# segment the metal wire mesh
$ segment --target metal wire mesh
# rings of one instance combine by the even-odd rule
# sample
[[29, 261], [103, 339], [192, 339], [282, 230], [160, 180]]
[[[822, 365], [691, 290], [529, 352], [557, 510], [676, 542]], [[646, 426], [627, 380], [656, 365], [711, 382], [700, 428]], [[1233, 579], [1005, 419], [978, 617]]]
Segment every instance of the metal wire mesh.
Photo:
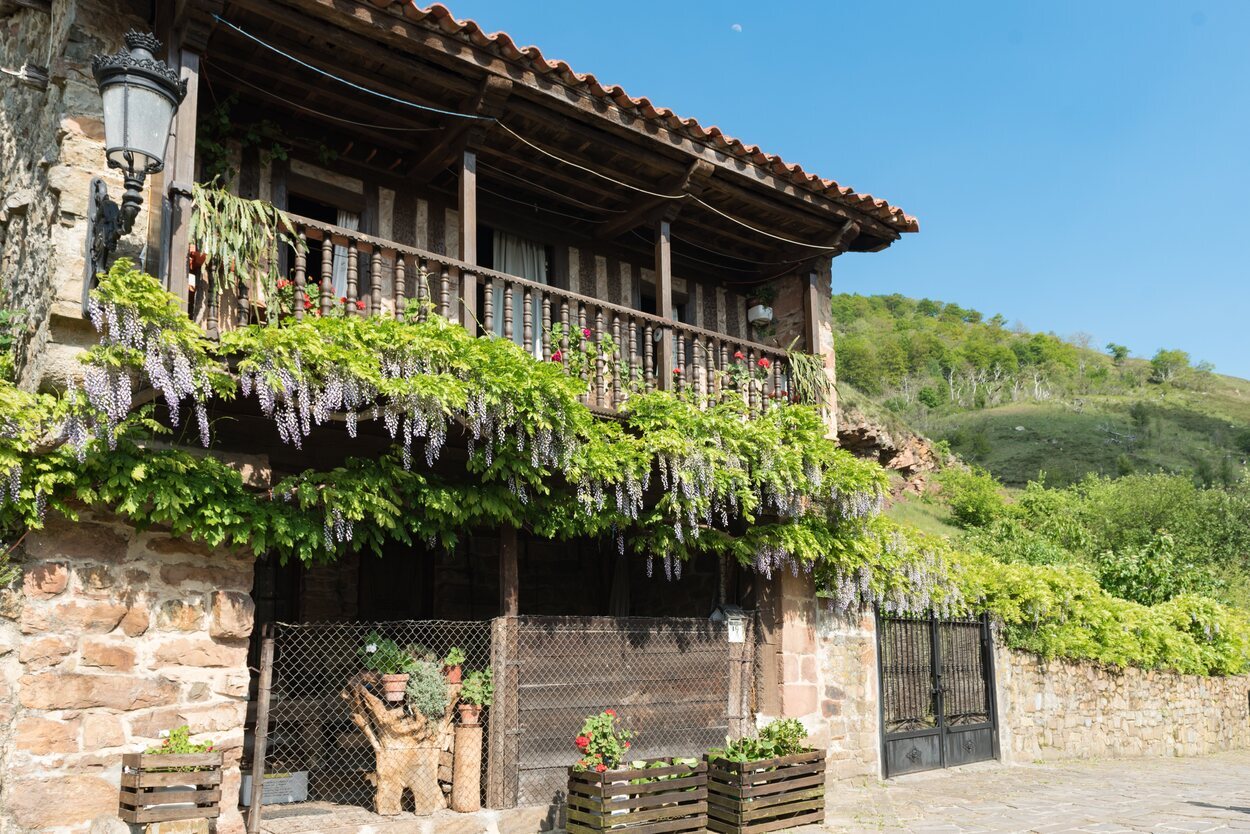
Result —
[[515, 780], [503, 794], [521, 805], [560, 803], [567, 785], [567, 768], [580, 756], [573, 741], [584, 719], [608, 707], [617, 710], [620, 725], [637, 733], [630, 752], [637, 759], [665, 756], [697, 756], [746, 730], [750, 723], [753, 674], [753, 626], [749, 617], [730, 641], [730, 627], [704, 619], [575, 617], [524, 617], [507, 625], [516, 631], [507, 638], [508, 659], [517, 693], [516, 743], [500, 749], [515, 767], [501, 769]]
[[[372, 737], [359, 725], [362, 713], [368, 720], [371, 713], [356, 693], [362, 689], [381, 703], [387, 717], [436, 726], [444, 716], [423, 720], [413, 698], [387, 703], [380, 678], [363, 672], [362, 649], [375, 633], [417, 656], [431, 657], [440, 668], [441, 661], [454, 646], [465, 654], [462, 672], [491, 669], [491, 622], [481, 621], [395, 621], [368, 623], [280, 624], [276, 627], [267, 770], [307, 775], [307, 800], [374, 808], [376, 773], [385, 754], [375, 751], [375, 743], [382, 734], [375, 729]], [[452, 732], [448, 730], [437, 741], [439, 760], [436, 777], [432, 768], [420, 767], [413, 771], [424, 784], [410, 785], [411, 792], [403, 796], [404, 810], [414, 810], [414, 796], [425, 791], [427, 796], [449, 796], [452, 771]], [[460, 722], [454, 703], [447, 706], [452, 728]], [[483, 740], [488, 737], [489, 708], [482, 712]], [[484, 740], [481, 769], [484, 775], [489, 764]]]

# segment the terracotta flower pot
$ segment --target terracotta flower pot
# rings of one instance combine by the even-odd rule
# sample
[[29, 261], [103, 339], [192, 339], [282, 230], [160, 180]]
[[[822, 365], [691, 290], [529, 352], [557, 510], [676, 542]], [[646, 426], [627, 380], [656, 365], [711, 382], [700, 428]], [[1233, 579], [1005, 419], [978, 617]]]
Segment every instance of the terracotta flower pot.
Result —
[[459, 664], [454, 666], [444, 666], [444, 675], [448, 684], [457, 684], [461, 682], [462, 678], [462, 668]]
[[385, 698], [388, 702], [399, 702], [404, 700], [409, 676], [406, 672], [399, 674], [395, 674], [381, 675], [382, 685]]
[[462, 725], [479, 725], [482, 706], [474, 704], [460, 703], [459, 709]]

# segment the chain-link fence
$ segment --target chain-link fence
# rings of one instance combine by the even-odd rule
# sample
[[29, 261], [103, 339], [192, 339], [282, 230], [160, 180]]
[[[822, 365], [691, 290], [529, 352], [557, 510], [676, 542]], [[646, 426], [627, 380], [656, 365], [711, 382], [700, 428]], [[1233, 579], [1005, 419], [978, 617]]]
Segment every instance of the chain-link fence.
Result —
[[[480, 772], [468, 776], [455, 766], [456, 728], [463, 722], [457, 705], [470, 672], [491, 670], [491, 622], [399, 621], [370, 623], [278, 624], [275, 630], [275, 652], [266, 772], [288, 774], [285, 801], [314, 801], [379, 809], [383, 813], [399, 810], [426, 812], [446, 806], [452, 793], [453, 777], [475, 785], [480, 802], [486, 781], [489, 708], [481, 713]], [[387, 651], [415, 659], [405, 679], [382, 676]], [[454, 649], [464, 656], [458, 670], [443, 664]]]
[[699, 618], [522, 617], [496, 627], [496, 659], [504, 659], [503, 687], [516, 691], [515, 708], [497, 701], [496, 720], [515, 722], [516, 734], [497, 733], [494, 800], [503, 805], [560, 804], [566, 791], [567, 769], [580, 755], [573, 742], [584, 719], [609, 707], [616, 710], [621, 726], [637, 733], [630, 751], [633, 757], [697, 756], [751, 726], [754, 646], [752, 616], [732, 625]]

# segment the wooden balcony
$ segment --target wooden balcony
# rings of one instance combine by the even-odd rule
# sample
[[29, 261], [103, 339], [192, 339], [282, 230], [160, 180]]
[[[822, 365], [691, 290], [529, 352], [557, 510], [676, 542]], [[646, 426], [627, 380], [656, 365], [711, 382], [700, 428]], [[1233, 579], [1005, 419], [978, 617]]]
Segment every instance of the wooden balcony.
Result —
[[[613, 414], [633, 393], [658, 389], [685, 393], [707, 403], [721, 396], [741, 396], [755, 413], [774, 400], [789, 400], [794, 389], [785, 350], [664, 318], [574, 292], [470, 264], [454, 258], [291, 214], [302, 247], [284, 252], [285, 269], [295, 286], [294, 317], [305, 317], [305, 297], [324, 315], [340, 309], [347, 316], [395, 315], [417, 303], [419, 317], [436, 314], [461, 323], [475, 335], [510, 339], [528, 348], [537, 359], [570, 365], [568, 335], [570, 328], [590, 332], [592, 341], [610, 337], [611, 353], [580, 373], [587, 383], [586, 404], [600, 413]], [[334, 292], [333, 262], [336, 248], [346, 260], [346, 292]], [[245, 294], [231, 317], [242, 323], [254, 316]], [[218, 310], [207, 310], [208, 328], [219, 319]]]

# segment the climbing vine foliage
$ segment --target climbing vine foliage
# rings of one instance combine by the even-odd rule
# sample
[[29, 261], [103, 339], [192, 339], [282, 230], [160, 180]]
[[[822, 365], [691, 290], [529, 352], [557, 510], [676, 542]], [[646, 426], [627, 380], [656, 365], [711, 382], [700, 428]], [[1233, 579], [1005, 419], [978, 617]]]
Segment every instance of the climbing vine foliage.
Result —
[[[887, 481], [881, 468], [835, 446], [815, 409], [778, 401], [754, 415], [733, 395], [705, 401], [667, 392], [636, 392], [615, 419], [596, 418], [582, 401], [586, 384], [557, 362], [541, 362], [508, 339], [477, 337], [426, 309], [411, 308], [405, 316], [279, 318], [223, 334], [218, 343], [207, 341], [169, 294], [123, 259], [98, 283], [89, 308], [101, 341], [83, 355], [83, 381], [58, 396], [26, 393], [0, 381], [0, 524], [8, 535], [41, 525], [49, 510], [72, 518], [84, 507], [107, 508], [141, 527], [158, 525], [207, 544], [315, 563], [354, 548], [378, 550], [388, 541], [452, 547], [465, 530], [512, 525], [549, 539], [604, 538], [646, 560], [649, 569], [679, 579], [683, 563], [695, 554], [718, 554], [770, 577], [781, 571], [811, 574], [819, 597], [837, 613], [858, 613], [875, 604], [885, 612], [994, 613], [1014, 645], [1049, 654], [1208, 673], [1238, 672], [1247, 665], [1246, 619], [1204, 599], [1149, 609], [1109, 597], [1081, 577], [954, 552], [948, 543], [901, 528], [879, 514]], [[213, 453], [215, 403], [242, 398], [272, 422], [274, 439], [306, 453], [328, 438], [345, 452], [333, 468], [292, 472], [263, 487], [252, 484], [225, 457]], [[193, 439], [169, 442], [175, 430]]]

